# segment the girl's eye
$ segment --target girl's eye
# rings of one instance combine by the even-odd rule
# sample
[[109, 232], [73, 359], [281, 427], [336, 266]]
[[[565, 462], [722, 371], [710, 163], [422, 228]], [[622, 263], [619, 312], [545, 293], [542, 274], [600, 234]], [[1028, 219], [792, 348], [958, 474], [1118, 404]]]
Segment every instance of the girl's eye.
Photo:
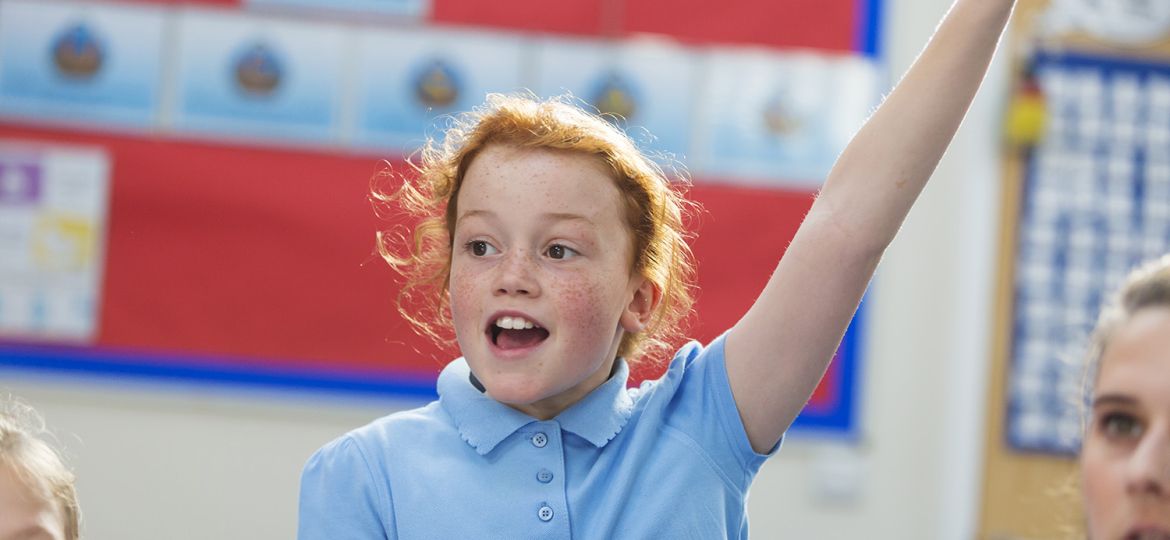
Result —
[[1099, 429], [1108, 439], [1135, 439], [1141, 436], [1144, 428], [1140, 420], [1131, 414], [1119, 412], [1111, 412], [1102, 416], [1099, 423]]
[[488, 242], [481, 240], [471, 240], [465, 245], [468, 251], [470, 251], [475, 257], [481, 257], [493, 254], [498, 253], [498, 250]]
[[546, 249], [546, 255], [552, 259], [567, 259], [579, 255], [576, 251], [560, 244], [553, 244]]

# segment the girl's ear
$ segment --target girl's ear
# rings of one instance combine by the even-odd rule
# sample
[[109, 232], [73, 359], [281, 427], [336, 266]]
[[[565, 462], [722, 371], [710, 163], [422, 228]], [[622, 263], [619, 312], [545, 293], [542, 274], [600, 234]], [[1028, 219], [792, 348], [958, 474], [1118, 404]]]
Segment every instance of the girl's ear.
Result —
[[661, 299], [661, 291], [653, 282], [643, 276], [639, 276], [632, 282], [635, 286], [630, 302], [623, 311], [620, 320], [621, 328], [629, 333], [636, 333], [644, 330], [649, 323]]

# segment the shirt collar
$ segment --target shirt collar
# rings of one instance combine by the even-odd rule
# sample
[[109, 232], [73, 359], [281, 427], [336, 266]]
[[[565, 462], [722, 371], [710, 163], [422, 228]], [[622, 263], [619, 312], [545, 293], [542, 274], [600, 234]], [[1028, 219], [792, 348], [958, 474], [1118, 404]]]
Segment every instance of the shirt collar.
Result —
[[571, 432], [585, 439], [597, 448], [602, 447], [620, 432], [631, 416], [634, 404], [626, 389], [629, 370], [624, 359], [619, 358], [616, 371], [609, 379], [578, 402], [560, 414], [556, 419], [564, 430]]
[[[464, 358], [459, 358], [449, 364], [440, 374], [437, 385], [440, 402], [452, 418], [462, 438], [481, 455], [486, 455], [511, 434], [536, 420], [525, 414], [492, 399], [475, 388], [469, 380], [470, 370]], [[612, 377], [581, 400], [555, 418], [562, 428], [579, 436], [599, 448], [603, 446], [621, 431], [632, 413], [633, 401], [625, 390], [629, 372], [624, 360], [618, 358], [619, 366]]]

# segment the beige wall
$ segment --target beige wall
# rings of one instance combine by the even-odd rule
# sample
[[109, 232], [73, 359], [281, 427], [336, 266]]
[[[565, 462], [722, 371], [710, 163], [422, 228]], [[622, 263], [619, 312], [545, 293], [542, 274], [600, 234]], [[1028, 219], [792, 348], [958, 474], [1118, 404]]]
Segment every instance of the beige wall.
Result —
[[[763, 470], [751, 494], [749, 508], [754, 538], [964, 539], [973, 537], [978, 513], [986, 351], [998, 213], [997, 129], [1005, 77], [1001, 72], [990, 81], [940, 169], [881, 266], [871, 297], [870, 326], [860, 387], [862, 434], [857, 444], [793, 439]], [[0, 388], [35, 404], [59, 434], [78, 473], [87, 536], [90, 540], [287, 539], [295, 535], [297, 484], [301, 463], [316, 447], [347, 430], [407, 404], [346, 401], [316, 396], [179, 386], [67, 380], [0, 372]], [[950, 0], [888, 0], [885, 36], [891, 71], [899, 73], [907, 67], [947, 7]]]

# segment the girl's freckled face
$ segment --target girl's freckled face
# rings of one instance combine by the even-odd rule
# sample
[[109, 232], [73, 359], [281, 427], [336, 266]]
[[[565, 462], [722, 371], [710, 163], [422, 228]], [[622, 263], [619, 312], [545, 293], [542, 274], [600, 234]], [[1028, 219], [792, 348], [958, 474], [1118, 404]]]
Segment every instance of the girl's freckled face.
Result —
[[1082, 448], [1080, 460], [1089, 537], [1095, 540], [1121, 540], [1138, 531], [1155, 532], [1170, 536], [1170, 308], [1158, 307], [1140, 311], [1116, 330], [1110, 339], [1100, 360], [1100, 368], [1094, 388], [1093, 405]]
[[[624, 220], [625, 208], [610, 171], [596, 157], [574, 152], [493, 145], [483, 150], [469, 167], [458, 195], [450, 279], [451, 309], [459, 345], [473, 372], [493, 398], [538, 418], [551, 418], [607, 380], [623, 332], [637, 330], [626, 313], [644, 279], [631, 273], [631, 234]], [[495, 327], [513, 325], [502, 317], [534, 325], [529, 329], [501, 330]]]

